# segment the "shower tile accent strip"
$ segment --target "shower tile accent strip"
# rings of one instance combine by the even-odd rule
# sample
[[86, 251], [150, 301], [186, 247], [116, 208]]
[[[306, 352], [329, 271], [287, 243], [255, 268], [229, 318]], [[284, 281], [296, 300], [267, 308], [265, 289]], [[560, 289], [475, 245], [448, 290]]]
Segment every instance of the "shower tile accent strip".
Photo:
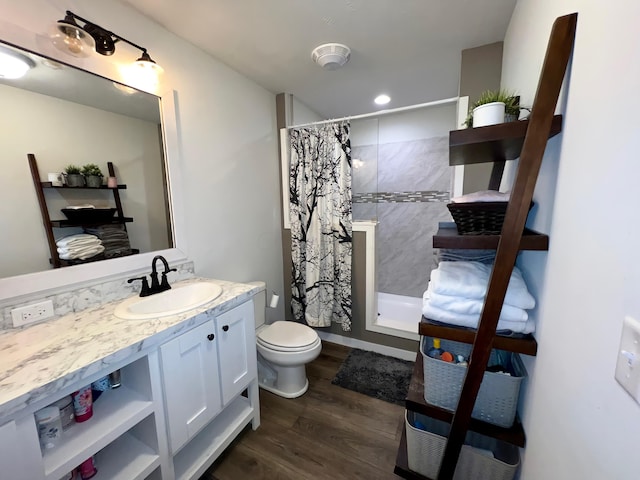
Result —
[[352, 193], [352, 203], [406, 203], [429, 202], [448, 202], [450, 199], [450, 193], [446, 191], [414, 191], [410, 192], [383, 192], [361, 193]]

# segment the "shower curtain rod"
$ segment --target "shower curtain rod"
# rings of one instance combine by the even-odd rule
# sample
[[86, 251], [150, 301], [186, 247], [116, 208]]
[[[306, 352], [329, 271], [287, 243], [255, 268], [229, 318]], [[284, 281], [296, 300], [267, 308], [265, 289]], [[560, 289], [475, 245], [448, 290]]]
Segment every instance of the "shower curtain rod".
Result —
[[442, 105], [450, 103], [454, 103], [458, 101], [460, 97], [453, 97], [445, 99], [425, 103], [391, 109], [387, 109], [369, 113], [327, 120], [296, 125], [285, 127], [287, 130], [291, 129], [337, 122], [347, 120], [351, 120], [360, 119], [395, 113], [417, 109], [432, 106]]

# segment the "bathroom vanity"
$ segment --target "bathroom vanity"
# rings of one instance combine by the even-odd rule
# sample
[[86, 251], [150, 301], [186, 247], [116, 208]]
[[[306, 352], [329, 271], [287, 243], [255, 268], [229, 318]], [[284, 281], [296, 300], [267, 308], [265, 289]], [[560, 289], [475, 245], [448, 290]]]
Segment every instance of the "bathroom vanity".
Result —
[[[112, 314], [121, 301], [108, 303], [23, 329], [5, 331], [0, 336], [0, 477], [15, 480], [59, 480], [92, 455], [98, 471], [95, 480], [180, 479], [198, 478], [249, 423], [256, 429], [260, 423], [256, 359], [253, 295], [261, 289], [257, 286], [202, 279], [190, 279], [173, 287], [198, 281], [213, 282], [222, 287], [222, 293], [212, 301], [183, 313], [142, 320], [121, 319]], [[72, 424], [55, 447], [41, 451], [33, 413], [118, 369], [121, 373], [121, 387], [105, 391], [94, 403], [93, 416], [85, 422]]]

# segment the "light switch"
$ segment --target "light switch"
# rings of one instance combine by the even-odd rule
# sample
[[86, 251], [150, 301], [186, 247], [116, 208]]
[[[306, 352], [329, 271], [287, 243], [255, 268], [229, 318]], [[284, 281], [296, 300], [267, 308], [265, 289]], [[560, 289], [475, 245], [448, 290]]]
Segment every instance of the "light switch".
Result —
[[624, 320], [620, 345], [615, 374], [615, 378], [622, 387], [640, 404], [640, 322], [628, 316]]

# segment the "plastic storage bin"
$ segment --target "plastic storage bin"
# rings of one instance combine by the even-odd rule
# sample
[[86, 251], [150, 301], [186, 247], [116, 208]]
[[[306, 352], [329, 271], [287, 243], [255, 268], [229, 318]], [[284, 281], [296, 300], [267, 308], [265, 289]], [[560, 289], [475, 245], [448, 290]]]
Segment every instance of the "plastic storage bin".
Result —
[[[483, 379], [472, 413], [472, 417], [498, 426], [507, 428], [512, 426], [515, 418], [521, 384], [526, 375], [526, 371], [518, 354], [494, 349], [491, 353], [488, 365], [499, 364], [506, 368], [512, 375], [506, 375], [501, 373], [485, 372]], [[453, 363], [448, 363], [425, 355], [432, 343], [432, 337], [422, 337], [420, 348], [424, 360], [424, 397], [426, 402], [453, 412], [457, 406], [465, 376], [467, 367]], [[454, 354], [460, 354], [466, 357], [470, 354], [472, 345], [442, 339], [441, 348]]]
[[[454, 475], [454, 480], [512, 480], [518, 468], [520, 461], [518, 447], [501, 441], [472, 432], [468, 432], [460, 454]], [[446, 438], [449, 432], [450, 424], [410, 411], [406, 411], [405, 423], [406, 429], [408, 468], [413, 471], [432, 479], [436, 479], [446, 444]]]

